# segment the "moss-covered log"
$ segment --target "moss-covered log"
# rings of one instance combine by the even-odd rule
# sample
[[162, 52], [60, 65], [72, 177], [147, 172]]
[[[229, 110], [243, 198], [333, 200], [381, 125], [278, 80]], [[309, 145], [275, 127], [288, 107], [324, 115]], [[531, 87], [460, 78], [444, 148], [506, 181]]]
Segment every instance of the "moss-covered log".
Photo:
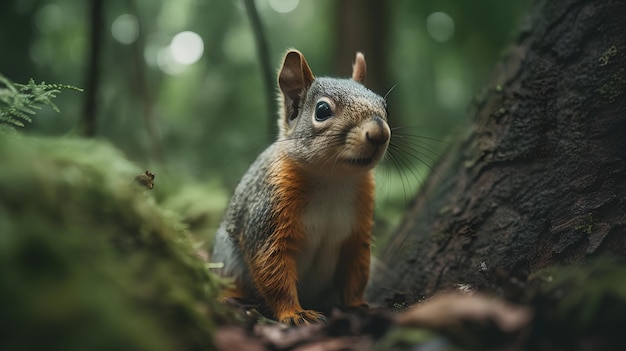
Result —
[[220, 305], [215, 301], [220, 284], [209, 274], [205, 263], [194, 255], [192, 243], [180, 221], [173, 213], [161, 209], [134, 178], [143, 172], [123, 158], [113, 147], [101, 142], [70, 139], [35, 139], [0, 133], [0, 349], [7, 350], [209, 350], [213, 348], [212, 334], [216, 323], [224, 316]]
[[402, 295], [409, 303], [435, 291], [459, 284], [469, 284], [475, 287], [493, 286], [499, 276], [521, 271], [532, 272], [552, 264], [580, 262], [592, 257], [608, 254], [626, 256], [626, 23], [626, 2], [616, 0], [592, 1], [569, 0], [565, 1], [537, 1], [526, 26], [497, 68], [485, 97], [476, 103], [473, 129], [463, 141], [454, 147], [424, 186], [394, 237], [383, 251], [382, 260], [387, 270], [375, 276], [370, 294], [375, 301], [382, 302]]

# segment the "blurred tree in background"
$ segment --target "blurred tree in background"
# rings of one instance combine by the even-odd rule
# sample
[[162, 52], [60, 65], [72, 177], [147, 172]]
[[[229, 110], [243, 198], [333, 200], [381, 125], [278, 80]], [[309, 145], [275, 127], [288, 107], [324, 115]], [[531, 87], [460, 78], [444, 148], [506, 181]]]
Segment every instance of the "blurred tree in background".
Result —
[[[225, 205], [226, 197], [250, 163], [273, 137], [273, 130], [267, 130], [268, 120], [264, 86], [253, 33], [242, 1], [188, 0], [130, 0], [113, 2], [65, 0], [5, 0], [0, 3], [0, 49], [0, 72], [15, 82], [26, 82], [29, 78], [78, 86], [89, 90], [82, 94], [62, 94], [56, 101], [63, 114], [44, 110], [32, 125], [27, 126], [27, 133], [59, 136], [81, 133], [80, 118], [83, 113], [93, 114], [95, 137], [109, 140], [139, 165], [157, 172], [161, 180], [182, 179], [204, 183], [211, 180], [221, 190], [216, 201]], [[389, 162], [379, 173], [379, 214], [390, 221], [400, 216], [397, 206], [403, 208], [446, 144], [435, 140], [445, 140], [456, 131], [468, 126], [467, 111], [518, 22], [529, 1], [504, 2], [495, 0], [466, 1], [354, 1], [257, 0], [256, 5], [266, 33], [273, 71], [286, 48], [293, 47], [303, 51], [316, 74], [347, 76], [356, 50], [363, 51], [368, 61], [368, 83], [373, 90], [382, 95], [388, 93], [392, 127], [402, 127], [399, 132], [413, 136], [416, 146], [409, 148], [404, 159], [412, 165], [403, 172]], [[93, 45], [91, 38], [99, 38], [96, 89], [88, 81]], [[93, 3], [101, 6], [101, 36], [93, 36]], [[90, 93], [95, 98], [93, 108], [85, 108]]]

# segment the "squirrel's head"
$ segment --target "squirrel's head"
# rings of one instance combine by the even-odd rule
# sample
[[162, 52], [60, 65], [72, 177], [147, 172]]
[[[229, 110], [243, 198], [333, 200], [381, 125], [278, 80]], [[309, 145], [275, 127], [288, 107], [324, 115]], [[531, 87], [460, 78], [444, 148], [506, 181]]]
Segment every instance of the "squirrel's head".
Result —
[[365, 57], [357, 52], [351, 79], [315, 78], [303, 55], [295, 50], [289, 50], [285, 56], [283, 64], [278, 76], [280, 91], [281, 112], [279, 118], [279, 143], [284, 144], [287, 154], [308, 168], [320, 170], [334, 170], [365, 171], [374, 167], [383, 156], [389, 143], [391, 133], [387, 121], [387, 111], [385, 99], [363, 86], [366, 73]]

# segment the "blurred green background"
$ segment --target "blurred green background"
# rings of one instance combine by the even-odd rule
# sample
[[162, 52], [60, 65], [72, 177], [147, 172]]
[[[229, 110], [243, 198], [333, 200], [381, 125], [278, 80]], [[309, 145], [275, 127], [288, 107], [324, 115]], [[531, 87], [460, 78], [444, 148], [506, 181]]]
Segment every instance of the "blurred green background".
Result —
[[[211, 234], [234, 187], [256, 155], [273, 140], [275, 116], [268, 116], [262, 73], [251, 25], [243, 1], [207, 0], [130, 0], [120, 1], [82, 0], [2, 0], [0, 4], [0, 72], [15, 82], [26, 83], [29, 78], [90, 89], [87, 80], [90, 58], [91, 7], [99, 1], [102, 7], [101, 32], [95, 109], [88, 112], [97, 118], [96, 137], [109, 140], [139, 166], [157, 173], [155, 193], [163, 202], [183, 213], [192, 228]], [[485, 0], [472, 1], [432, 0], [365, 1], [257, 0], [256, 5], [265, 31], [274, 75], [286, 48], [294, 47], [303, 52], [316, 75], [349, 75], [355, 51], [364, 51], [368, 64], [368, 86], [377, 93], [388, 96], [391, 123], [396, 136], [404, 135], [399, 164], [387, 161], [378, 170], [379, 192], [377, 210], [381, 231], [387, 230], [396, 222], [454, 133], [469, 127], [472, 101], [487, 81], [491, 70], [508, 42], [512, 41], [531, 0], [513, 1]], [[60, 115], [46, 108], [24, 129], [26, 134], [62, 136], [81, 134], [80, 121], [85, 112], [85, 101], [90, 92], [65, 91], [55, 101], [61, 111]]]

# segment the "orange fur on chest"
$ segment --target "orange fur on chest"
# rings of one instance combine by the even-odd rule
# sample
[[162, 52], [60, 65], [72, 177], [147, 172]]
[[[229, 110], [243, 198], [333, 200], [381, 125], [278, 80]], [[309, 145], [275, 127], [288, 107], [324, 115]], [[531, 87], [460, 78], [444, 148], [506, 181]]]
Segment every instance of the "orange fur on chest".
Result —
[[[267, 180], [274, 189], [272, 200], [272, 219], [274, 230], [259, 253], [251, 263], [251, 273], [257, 287], [262, 296], [278, 318], [301, 308], [297, 288], [298, 275], [297, 256], [309, 250], [303, 220], [304, 211], [313, 195], [314, 186], [298, 166], [284, 159], [273, 167]], [[370, 252], [374, 189], [373, 174], [369, 172], [357, 178], [353, 202], [355, 218], [344, 218], [354, 224], [347, 239], [341, 243], [337, 251], [340, 258], [337, 262], [337, 270], [333, 282], [344, 305], [353, 306], [363, 304], [362, 295], [369, 276]]]

